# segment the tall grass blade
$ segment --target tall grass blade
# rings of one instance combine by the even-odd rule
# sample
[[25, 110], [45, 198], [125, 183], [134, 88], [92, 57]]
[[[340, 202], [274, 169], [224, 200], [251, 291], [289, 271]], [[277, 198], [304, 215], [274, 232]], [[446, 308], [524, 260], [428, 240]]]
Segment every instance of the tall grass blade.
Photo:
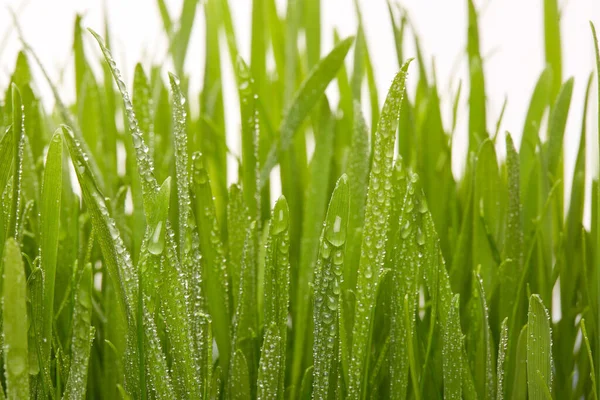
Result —
[[27, 334], [28, 329], [26, 284], [25, 267], [23, 263], [19, 244], [12, 238], [8, 238], [4, 245], [3, 264], [3, 344], [4, 366], [6, 384], [7, 398], [11, 400], [15, 399], [27, 399], [30, 395]]

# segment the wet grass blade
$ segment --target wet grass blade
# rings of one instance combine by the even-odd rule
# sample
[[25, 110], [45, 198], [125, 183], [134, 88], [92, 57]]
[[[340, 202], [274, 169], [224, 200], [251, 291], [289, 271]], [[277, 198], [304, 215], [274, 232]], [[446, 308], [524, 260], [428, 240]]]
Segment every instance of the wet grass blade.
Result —
[[27, 308], [26, 303], [27, 299], [25, 269], [22, 259], [20, 246], [13, 238], [9, 238], [4, 244], [3, 265], [3, 346], [7, 399], [26, 399], [30, 396], [27, 333], [28, 327]]
[[529, 302], [527, 352], [527, 379], [529, 399], [534, 400], [542, 399], [547, 400], [552, 390], [552, 343], [550, 322], [550, 318], [547, 311], [538, 295], [532, 295]]
[[92, 266], [88, 262], [80, 273], [79, 280], [74, 298], [73, 323], [72, 331], [71, 354], [69, 377], [65, 388], [64, 399], [81, 399], [85, 397], [87, 385], [88, 364], [95, 333], [95, 328], [91, 326], [92, 312]]
[[349, 368], [348, 397], [356, 399], [363, 398], [366, 394], [366, 378], [368, 374], [369, 345], [371, 334], [371, 319], [375, 305], [375, 295], [383, 269], [384, 259], [384, 254], [376, 250], [385, 246], [386, 235], [391, 204], [391, 179], [395, 137], [402, 98], [404, 95], [405, 83], [409, 62], [405, 63], [400, 72], [396, 76], [391, 86], [381, 114], [375, 139], [373, 158], [367, 194], [361, 258], [359, 266], [357, 284], [357, 305], [353, 332], [352, 355], [352, 362]]
[[324, 58], [316, 65], [302, 84], [294, 96], [279, 127], [279, 138], [272, 146], [261, 170], [260, 177], [261, 185], [266, 182], [272, 169], [278, 162], [280, 154], [286, 151], [292, 143], [295, 134], [302, 123], [308, 115], [324, 92], [331, 80], [335, 77], [349, 50], [354, 40], [352, 36], [341, 42]]
[[347, 229], [349, 195], [347, 178], [344, 174], [338, 181], [331, 197], [320, 242], [319, 256], [315, 268], [313, 289], [314, 293], [314, 309], [313, 313], [314, 325], [314, 332], [313, 357], [314, 361], [313, 380], [313, 398], [329, 398], [334, 395], [339, 366], [339, 322], [340, 296], [343, 276], [342, 276]]
[[223, 362], [223, 366], [229, 365], [231, 339], [230, 334], [230, 324], [231, 306], [229, 302], [229, 291], [228, 274], [225, 256], [225, 250], [221, 238], [211, 186], [203, 155], [195, 152], [192, 157], [192, 199], [195, 219], [198, 227], [200, 242], [200, 251], [204, 259], [205, 282], [204, 287], [208, 304], [208, 310], [212, 318], [213, 327], [219, 351], [219, 355]]
[[497, 381], [496, 400], [504, 400], [505, 387], [504, 383], [506, 366], [506, 357], [508, 346], [508, 342], [509, 338], [508, 333], [508, 318], [505, 318], [502, 323], [500, 329], [500, 336], [498, 348], [497, 367], [496, 373], [497, 377]]
[[[265, 378], [275, 386], [269, 396], [276, 392], [275, 397], [281, 397], [284, 392], [286, 356], [285, 348], [287, 337], [287, 321], [289, 301], [290, 270], [289, 253], [290, 240], [289, 235], [289, 210], [286, 200], [282, 195], [278, 200], [273, 209], [267, 244], [264, 268], [264, 296], [263, 305], [264, 315], [263, 319], [265, 327], [269, 327], [265, 339], [261, 353], [261, 370], [272, 363], [276, 363], [276, 367]], [[266, 343], [268, 338], [271, 343]]]
[[459, 311], [460, 302], [458, 295], [454, 295], [450, 308], [450, 312], [447, 319], [448, 323], [444, 331], [443, 352], [444, 394], [444, 399], [452, 399], [459, 400], [462, 398], [461, 385], [461, 374], [456, 372], [461, 370], [462, 346], [462, 334], [460, 326]]

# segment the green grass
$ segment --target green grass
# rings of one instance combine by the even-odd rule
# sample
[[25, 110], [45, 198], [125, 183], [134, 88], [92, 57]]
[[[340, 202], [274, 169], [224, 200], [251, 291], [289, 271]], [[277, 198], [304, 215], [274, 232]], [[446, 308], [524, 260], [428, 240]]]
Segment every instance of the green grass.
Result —
[[[545, 67], [532, 93], [522, 132], [499, 132], [503, 113], [493, 122], [486, 116], [485, 63], [479, 48], [478, 9], [467, 0], [467, 82], [456, 82], [450, 127], [441, 118], [439, 87], [415, 37], [415, 60], [406, 59], [405, 41], [414, 30], [407, 12], [391, 0], [388, 4], [399, 69], [380, 110], [373, 66], [357, 1], [357, 33], [348, 39], [322, 29], [319, 0], [289, 0], [284, 15], [279, 15], [275, 0], [252, 0], [251, 59], [241, 59], [230, 6], [226, 0], [184, 1], [181, 16], [172, 16], [163, 0], [156, 3], [170, 46], [162, 65], [136, 65], [132, 82], [125, 82], [111, 53], [108, 27], [102, 35], [83, 28], [81, 16], [75, 18], [73, 48], [75, 102], [63, 103], [64, 93], [49, 78], [26, 38], [0, 105], [0, 186], [1, 334], [0, 398], [211, 399], [380, 399], [597, 399], [600, 365], [600, 172], [585, 169], [591, 137], [585, 123], [600, 112], [589, 107], [593, 80], [600, 76], [600, 57], [592, 24], [598, 70], [587, 81], [582, 115], [571, 115], [575, 80], [563, 78], [558, 2], [543, 0]], [[195, 19], [206, 19], [204, 80], [200, 93], [190, 92], [185, 60]], [[468, 94], [468, 141], [465, 170], [460, 177], [452, 174], [452, 147], [462, 91]], [[222, 63], [231, 63], [239, 96], [240, 126], [229, 126], [224, 109]], [[565, 188], [564, 141], [580, 140], [571, 186]], [[45, 110], [35, 87], [50, 85], [56, 106]], [[231, 164], [226, 132], [237, 132], [241, 152]], [[567, 132], [567, 118], [581, 119], [581, 132]], [[332, 49], [321, 48], [322, 34], [335, 36]], [[591, 194], [591, 221], [584, 220], [586, 194]], [[497, 140], [506, 140], [506, 157], [497, 157]], [[325, 93], [333, 85], [340, 92], [337, 104]], [[120, 175], [117, 154], [125, 152], [125, 173]], [[238, 182], [228, 186], [228, 169], [237, 172]], [[32, 71], [41, 69], [46, 81], [34, 82]], [[271, 187], [282, 187], [282, 197], [272, 198]], [[406, 81], [416, 81], [415, 92], [406, 90]]]

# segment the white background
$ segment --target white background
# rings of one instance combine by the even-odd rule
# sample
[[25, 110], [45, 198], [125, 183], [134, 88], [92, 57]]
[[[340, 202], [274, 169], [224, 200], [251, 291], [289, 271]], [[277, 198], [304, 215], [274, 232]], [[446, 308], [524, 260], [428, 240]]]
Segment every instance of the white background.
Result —
[[[162, 25], [155, 0], [0, 0], [0, 39], [0, 46], [5, 39], [0, 58], [0, 88], [7, 84], [20, 45], [7, 8], [17, 11], [25, 36], [45, 64], [55, 82], [60, 82], [65, 99], [73, 99], [73, 71], [71, 53], [73, 24], [75, 13], [84, 13], [84, 26], [103, 32], [103, 13], [107, 10], [116, 60], [127, 78], [131, 77], [135, 62], [142, 60], [146, 66], [163, 61], [166, 49]], [[479, 24], [488, 98], [488, 128], [493, 131], [504, 97], [509, 99], [502, 130], [509, 130], [519, 143], [524, 118], [533, 87], [544, 65], [543, 44], [543, 0], [489, 0], [476, 2], [480, 17]], [[436, 72], [442, 96], [446, 126], [449, 127], [450, 95], [455, 91], [459, 78], [467, 83], [464, 56], [466, 44], [466, 0], [405, 0], [400, 3], [406, 8], [418, 31], [426, 59], [435, 56]], [[585, 82], [594, 65], [592, 40], [588, 20], [600, 25], [600, 2], [596, 0], [562, 0], [560, 4], [562, 15], [563, 78], [575, 76], [575, 88], [565, 141], [567, 185], [570, 185], [570, 177], [579, 137]], [[365, 28], [382, 102], [391, 80], [398, 68], [386, 0], [360, 0]], [[356, 19], [352, 0], [322, 0], [323, 36], [322, 53], [328, 52], [332, 45], [332, 28], [336, 26], [342, 37], [356, 33]], [[202, 13], [198, 11], [185, 69], [191, 76], [192, 89], [197, 90], [202, 79], [204, 30]], [[250, 44], [250, 20], [251, 0], [229, 0], [232, 9], [241, 55], [248, 59]], [[465, 156], [466, 107], [468, 87], [463, 85], [458, 134], [454, 150], [454, 172], [460, 173]], [[225, 100], [227, 105], [228, 137], [234, 138], [239, 127], [236, 92], [231, 79], [225, 79]], [[596, 157], [596, 113], [593, 107], [589, 120], [589, 160]], [[179, 16], [180, 0], [168, 0], [172, 17]], [[38, 79], [39, 90], [47, 101], [50, 97], [43, 81]], [[224, 54], [224, 74], [231, 74], [229, 58]], [[404, 47], [406, 57], [415, 55], [411, 43]], [[96, 47], [88, 40], [88, 54], [98, 54]], [[596, 161], [588, 161], [589, 166], [596, 172]], [[503, 154], [503, 140], [499, 140], [498, 151]], [[413, 79], [408, 81], [413, 86], [416, 76], [413, 65]], [[239, 148], [238, 143], [229, 143], [233, 149]], [[591, 106], [596, 107], [595, 90]], [[279, 0], [283, 12], [285, 1]]]

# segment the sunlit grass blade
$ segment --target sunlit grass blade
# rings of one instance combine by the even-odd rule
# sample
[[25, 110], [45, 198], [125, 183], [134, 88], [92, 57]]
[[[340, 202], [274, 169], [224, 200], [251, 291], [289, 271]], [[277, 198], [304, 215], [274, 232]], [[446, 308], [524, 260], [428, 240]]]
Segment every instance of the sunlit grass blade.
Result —
[[4, 244], [3, 265], [3, 310], [2, 314], [3, 320], [3, 349], [7, 399], [28, 399], [30, 394], [29, 379], [27, 332], [28, 328], [26, 282], [25, 269], [19, 245], [13, 238], [9, 238]]
[[552, 391], [552, 343], [550, 321], [550, 317], [539, 296], [533, 294], [530, 299], [528, 319], [527, 360], [527, 379], [529, 399], [534, 400], [549, 399], [549, 395]]
[[349, 398], [360, 399], [366, 394], [366, 377], [368, 373], [369, 345], [372, 327], [371, 322], [375, 300], [375, 295], [383, 269], [384, 259], [384, 253], [378, 251], [378, 247], [383, 248], [385, 243], [391, 204], [391, 180], [395, 138], [401, 102], [404, 95], [405, 83], [409, 62], [405, 63], [400, 72], [396, 76], [391, 86], [381, 114], [375, 139], [373, 158], [367, 194], [361, 258], [359, 265], [357, 284], [357, 305], [353, 330], [352, 359], [349, 372], [348, 393]]
[[344, 174], [338, 181], [331, 197], [320, 242], [319, 257], [315, 266], [313, 290], [314, 294], [314, 333], [313, 356], [314, 363], [313, 378], [313, 399], [330, 398], [335, 392], [339, 361], [338, 357], [340, 344], [338, 333], [341, 285], [344, 258], [344, 246], [346, 242], [349, 198], [347, 178]]
[[267, 180], [272, 169], [277, 163], [280, 155], [287, 150], [292, 143], [295, 134], [302, 123], [324, 92], [331, 80], [336, 76], [337, 72], [344, 60], [354, 40], [352, 36], [341, 42], [324, 58], [315, 66], [296, 93], [291, 101], [286, 113], [279, 127], [279, 138], [272, 146], [261, 170], [260, 177], [261, 185]]
[[548, 126], [548, 153], [547, 157], [548, 161], [548, 173], [555, 179], [562, 179], [562, 164], [559, 171], [559, 164], [562, 160], [563, 146], [563, 141], [573, 88], [574, 80], [572, 77], [564, 83], [558, 95], [549, 117]]

